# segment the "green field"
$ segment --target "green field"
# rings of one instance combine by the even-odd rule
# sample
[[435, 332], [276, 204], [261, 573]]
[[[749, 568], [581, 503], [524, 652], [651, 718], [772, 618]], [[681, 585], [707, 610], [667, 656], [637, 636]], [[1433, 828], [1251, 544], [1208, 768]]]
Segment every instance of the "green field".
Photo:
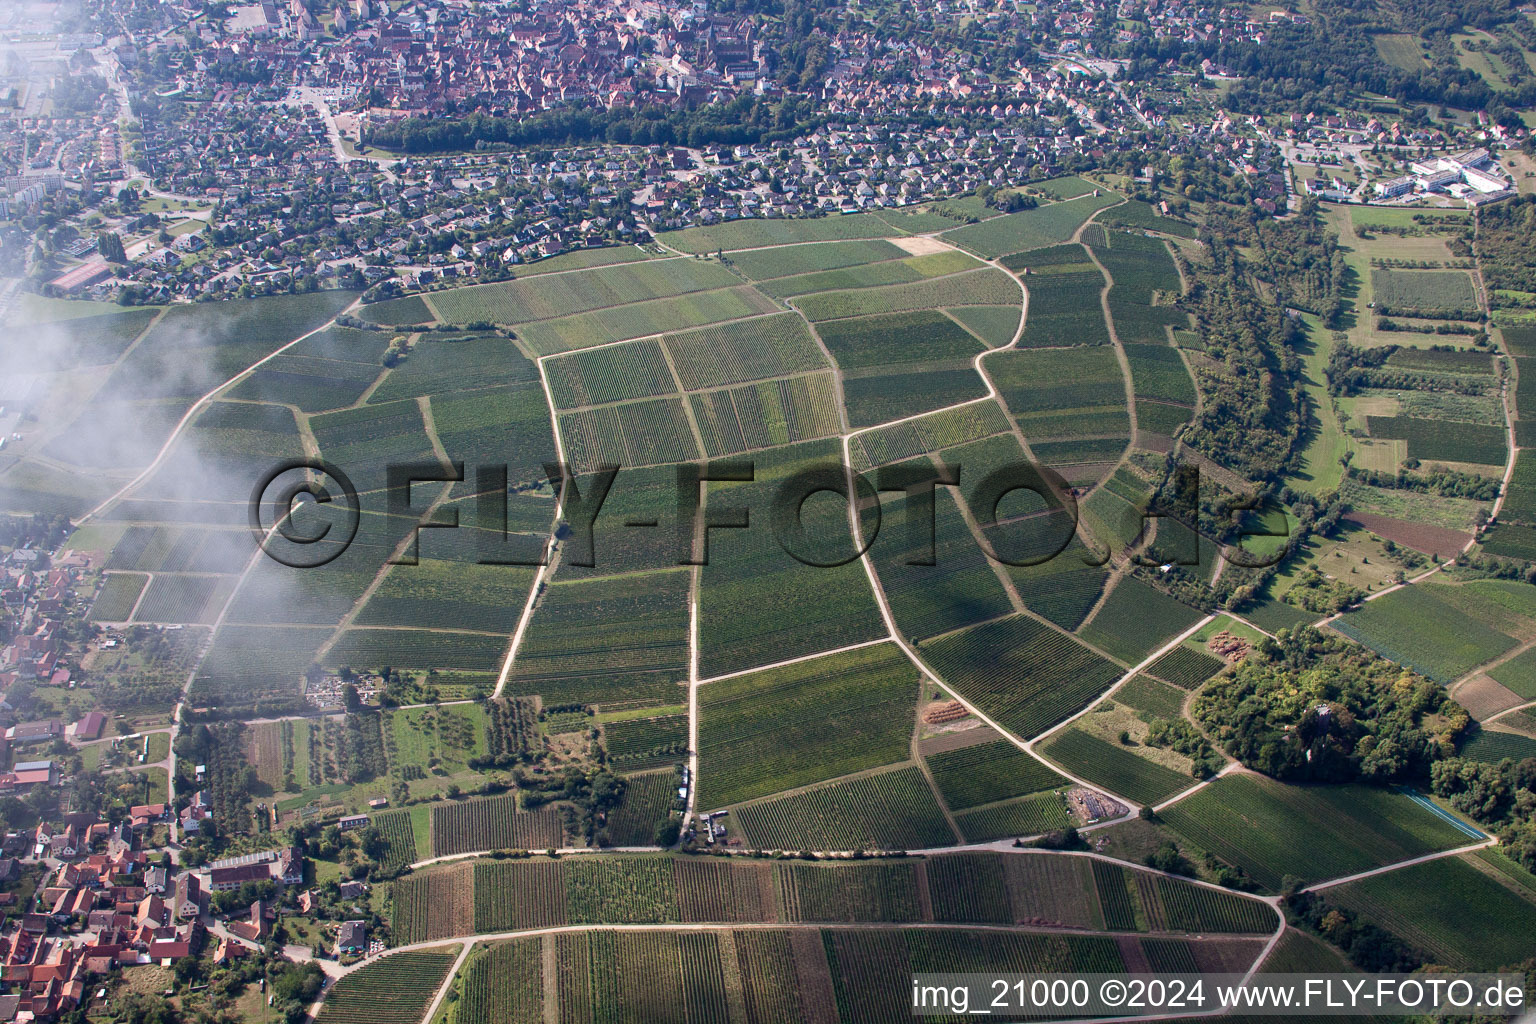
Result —
[[1066, 242], [1094, 212], [1119, 201], [1119, 197], [1109, 192], [1099, 196], [1085, 195], [1080, 198], [1044, 205], [1032, 210], [1006, 215], [956, 229], [943, 235], [946, 240], [991, 259], [1022, 250]]
[[645, 261], [449, 290], [432, 294], [432, 303], [446, 322], [462, 324], [480, 321], [510, 324], [561, 317], [592, 310], [735, 285], [740, 281], [716, 261], [675, 259]]
[[1006, 274], [990, 267], [941, 277], [921, 280], [915, 283], [853, 290], [832, 291], [800, 296], [793, 303], [813, 322], [865, 315], [929, 309], [946, 306], [987, 305], [1010, 305], [1022, 303], [1022, 296], [1018, 284]]
[[1032, 737], [1089, 703], [1119, 676], [1119, 667], [1088, 650], [1068, 634], [1056, 632], [1027, 617], [1017, 615], [944, 636], [921, 646], [920, 653], [933, 669], [960, 693], [1019, 737]]
[[1483, 662], [1489, 661], [1513, 647], [1517, 641], [1439, 599], [1431, 588], [1409, 585], [1368, 603], [1332, 622], [1331, 628], [1362, 643], [1388, 659], [1407, 666], [1446, 685]]
[[918, 672], [894, 645], [884, 644], [703, 685], [699, 693], [699, 806], [717, 808], [906, 759], [908, 754], [918, 691]]
[[996, 740], [955, 750], [929, 755], [925, 759], [946, 806], [955, 811], [1067, 785], [1067, 780], [1052, 771], [1044, 763], [1005, 740]]
[[733, 812], [734, 825], [739, 827], [753, 847], [763, 849], [809, 849], [844, 850], [866, 848], [911, 849], [952, 845], [955, 840], [938, 803], [919, 769], [907, 766], [741, 807]]
[[686, 391], [740, 383], [829, 368], [802, 318], [791, 311], [666, 336], [662, 339]]
[[731, 264], [748, 278], [757, 281], [801, 275], [906, 258], [908, 252], [884, 239], [870, 239], [801, 244], [791, 244], [737, 252], [730, 257]]
[[688, 573], [664, 572], [550, 584], [536, 609], [513, 664], [508, 685], [509, 694], [542, 694], [549, 703], [580, 702], [622, 706], [629, 702], [668, 703], [687, 668]]
[[458, 952], [456, 947], [396, 953], [373, 963], [337, 982], [327, 995], [316, 1018], [317, 1024], [396, 1024], [404, 1020], [419, 1020], [448, 973]]
[[1288, 786], [1254, 774], [1227, 775], [1160, 814], [1183, 838], [1240, 868], [1268, 890], [1278, 890], [1287, 875], [1313, 882], [1352, 874], [1435, 851], [1469, 843], [1468, 835], [1398, 793], [1357, 785], [1322, 787]]
[[1148, 804], [1156, 803], [1194, 784], [1194, 779], [1134, 753], [1131, 749], [1111, 743], [1075, 725], [1053, 737], [1041, 747], [1041, 752], [1076, 775], [1132, 800]]
[[1325, 900], [1348, 908], [1430, 955], [1432, 961], [1459, 970], [1489, 970], [1528, 959], [1536, 949], [1529, 926], [1536, 908], [1532, 895], [1491, 872], [1480, 870], [1470, 860], [1457, 857], [1418, 864], [1325, 891]]
[[1465, 271], [1436, 271], [1372, 269], [1372, 287], [1377, 305], [1398, 315], [1410, 315], [1413, 310], [1441, 313], [1455, 313], [1475, 315], [1478, 309], [1477, 295], [1470, 275]]
[[890, 237], [903, 234], [872, 214], [854, 214], [810, 219], [738, 220], [707, 227], [689, 228], [659, 235], [658, 242], [687, 253], [710, 253], [722, 248], [727, 251], [806, 242]]
[[1090, 623], [1078, 632], [1084, 640], [1131, 664], [1139, 662], [1163, 643], [1196, 623], [1201, 617], [1200, 612], [1180, 603], [1157, 589], [1133, 577], [1126, 577], [1116, 586]]

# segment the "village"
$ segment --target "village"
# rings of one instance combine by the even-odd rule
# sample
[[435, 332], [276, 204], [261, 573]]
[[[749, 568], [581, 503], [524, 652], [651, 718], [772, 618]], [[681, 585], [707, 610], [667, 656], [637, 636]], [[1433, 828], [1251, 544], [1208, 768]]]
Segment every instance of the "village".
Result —
[[[521, 264], [577, 248], [648, 241], [655, 232], [742, 218], [794, 218], [903, 207], [1005, 189], [1060, 173], [1124, 164], [1132, 146], [1216, 160], [1244, 176], [1259, 212], [1282, 215], [1306, 192], [1337, 201], [1402, 202], [1427, 194], [1476, 205], [1512, 195], [1515, 184], [1498, 166], [1404, 174], [1405, 165], [1516, 144], [1523, 137], [1480, 118], [1458, 130], [1418, 128], [1378, 117], [1232, 116], [1207, 106], [1195, 91], [1125, 78], [1126, 64], [1095, 55], [1095, 33], [1126, 6], [1085, 4], [1075, 11], [991, 12], [988, 29], [1027, 35], [1034, 47], [1021, 59], [852, 30], [828, 37], [788, 91], [780, 54], [750, 21], [711, 13], [705, 4], [462, 5], [442, 3], [308, 5], [293, 0], [233, 7], [225, 20], [172, 5], [154, 32], [58, 36], [49, 52], [29, 41], [32, 79], [10, 87], [22, 117], [0, 129], [0, 160], [14, 168], [0, 183], [0, 222], [56, 221], [47, 253], [29, 253], [8, 242], [0, 250], [51, 294], [139, 303], [225, 298], [334, 287], [391, 291], [505, 279]], [[800, 130], [764, 142], [671, 144], [628, 138], [590, 145], [472, 146], [455, 157], [393, 152], [368, 145], [374, 135], [468, 109], [502, 119], [533, 118], [574, 105], [612, 113], [640, 104], [680, 109], [781, 100], [799, 95], [816, 115]], [[1277, 10], [1256, 21], [1242, 8], [1152, 2], [1144, 7], [1152, 39], [1263, 41], [1276, 19], [1306, 19]], [[48, 111], [27, 99], [82, 76], [101, 90]], [[929, 29], [956, 15], [942, 4], [919, 17]], [[1230, 70], [1206, 61], [1198, 73], [1222, 80]], [[1333, 158], [1350, 165], [1348, 174], [1329, 171]]]

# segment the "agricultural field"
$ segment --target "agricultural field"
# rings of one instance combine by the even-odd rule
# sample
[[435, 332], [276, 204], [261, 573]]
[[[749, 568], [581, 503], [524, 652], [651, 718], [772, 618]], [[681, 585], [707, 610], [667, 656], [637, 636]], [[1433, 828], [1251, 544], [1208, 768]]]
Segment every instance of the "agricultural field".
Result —
[[911, 283], [980, 268], [983, 264], [959, 250], [948, 250], [915, 256], [786, 277], [758, 283], [760, 290], [777, 298], [786, 299], [809, 294], [856, 288], [868, 288]]
[[645, 718], [628, 717], [605, 722], [602, 727], [604, 745], [614, 769], [625, 772], [645, 771], [670, 766], [682, 760], [688, 745], [688, 720], [685, 714], [672, 714]]
[[1384, 416], [1366, 415], [1367, 428], [1372, 438], [1406, 442], [1406, 450], [1408, 458], [1502, 466], [1508, 454], [1506, 431], [1503, 426], [1407, 416]]
[[1063, 243], [1070, 239], [1080, 226], [1096, 212], [1119, 201], [1120, 197], [1108, 192], [1098, 195], [1084, 195], [1079, 198], [1043, 205], [1035, 209], [994, 218], [946, 232], [943, 239], [987, 258], [995, 258], [1022, 250]]
[[834, 375], [830, 372], [819, 372], [785, 379], [771, 380], [688, 395], [694, 421], [698, 427], [707, 456], [714, 458], [827, 437], [839, 432], [840, 420]]
[[429, 627], [511, 633], [515, 629], [523, 601], [533, 580], [532, 567], [472, 564], [468, 562], [421, 558], [416, 565], [393, 565], [355, 620], [360, 625]]
[[918, 694], [918, 672], [893, 644], [883, 644], [761, 672], [704, 684], [699, 690], [699, 806], [706, 808], [720, 807], [904, 760], [908, 755]]
[[1029, 294], [1029, 304], [1024, 333], [1020, 341], [1020, 348], [1068, 347], [1082, 345], [1108, 345], [1110, 340], [1100, 302], [1100, 294], [1107, 283], [1083, 246], [1073, 244], [1020, 253], [1001, 262], [1022, 274]]
[[1421, 586], [1405, 586], [1335, 620], [1330, 627], [1384, 656], [1447, 685], [1473, 668], [1493, 659], [1516, 645], [1515, 639], [1462, 612], [1439, 597], [1434, 589]]
[[104, 622], [116, 622], [127, 621], [150, 577], [141, 573], [118, 573], [107, 574], [87, 616], [93, 621]]
[[859, 777], [744, 806], [733, 811], [734, 823], [754, 848], [794, 850], [917, 849], [952, 845], [956, 840], [935, 797], [919, 769], [910, 766]]
[[637, 466], [677, 463], [698, 458], [698, 453], [682, 400], [676, 396], [605, 406], [562, 414], [559, 423], [567, 459], [578, 474], [592, 473], [602, 464]]
[[1006, 274], [990, 267], [924, 280], [914, 283], [862, 289], [823, 292], [797, 297], [793, 303], [813, 322], [873, 314], [932, 309], [937, 307], [979, 305], [1008, 305], [1022, 303], [1022, 294], [1017, 283]]
[[563, 845], [563, 831], [559, 814], [552, 810], [524, 811], [519, 809], [516, 794], [489, 798], [447, 802], [431, 805], [430, 826], [433, 856], [450, 856], [469, 852], [508, 849], [556, 849]]
[[1127, 576], [1115, 587], [1092, 620], [1077, 632], [1084, 640], [1133, 665], [1139, 662], [1160, 645], [1194, 624], [1202, 617], [1200, 613], [1136, 578]]
[[1097, 222], [1107, 226], [1147, 230], [1187, 238], [1194, 238], [1197, 228], [1189, 222], [1161, 215], [1152, 205], [1139, 200], [1131, 200], [1123, 204], [1107, 209], [1098, 216]]
[[[871, 546], [871, 557], [898, 628], [910, 639], [918, 640], [1008, 614], [1013, 610], [1009, 598], [964, 518], [951, 490], [937, 489], [931, 513], [922, 507], [926, 503], [899, 496], [883, 503], [880, 532]], [[933, 535], [928, 535], [930, 513]]]
[[1528, 701], [1536, 699], [1536, 649], [1523, 652], [1504, 662], [1487, 670], [1488, 675], [1520, 697]]
[[544, 1000], [543, 973], [543, 939], [527, 938], [492, 944], [476, 950], [465, 963], [459, 975], [460, 996], [452, 1011], [454, 1024], [543, 1024]]
[[1128, 433], [1125, 381], [1113, 349], [1105, 347], [1009, 351], [987, 360], [986, 368], [1029, 442], [1053, 438], [1073, 438]]
[[1074, 774], [1111, 792], [1143, 804], [1157, 803], [1194, 784], [1193, 778], [1136, 753], [1135, 748], [1113, 743], [1075, 724], [1050, 739], [1040, 748], [1041, 753]]
[[669, 702], [686, 670], [689, 573], [673, 571], [552, 583], [540, 599], [512, 666], [507, 693], [543, 695], [548, 703], [594, 703], [602, 706]]
[[1053, 792], [1041, 792], [955, 813], [955, 822], [967, 842], [985, 842], [999, 839], [1029, 836], [1066, 828], [1072, 824], [1072, 818], [1062, 797]]
[[1147, 670], [1150, 675], [1185, 690], [1196, 688], [1224, 667], [1223, 661], [1201, 651], [1185, 646], [1180, 646], [1170, 651], [1152, 664]]
[[475, 334], [443, 336], [434, 334], [424, 336], [413, 344], [404, 360], [394, 367], [368, 398], [370, 405], [429, 395], [452, 394], [491, 387], [536, 384], [540, 380], [537, 368], [511, 340], [500, 336]]
[[596, 351], [583, 351], [545, 360], [544, 369], [556, 408], [566, 409], [660, 396], [672, 393], [677, 390], [659, 341], [650, 339]]
[[1049, 769], [1045, 764], [1005, 740], [993, 741], [925, 756], [929, 770], [947, 806], [955, 811], [1064, 786], [1068, 781]]
[[828, 365], [802, 318], [792, 312], [782, 312], [664, 336], [662, 340], [684, 389], [691, 391], [828, 369]]
[[358, 318], [368, 323], [386, 327], [395, 327], [432, 324], [436, 322], [436, 318], [421, 296], [414, 295], [389, 299], [363, 306], [358, 312]]
[[954, 689], [1015, 734], [1026, 738], [1037, 734], [1086, 705], [1110, 685], [1121, 672], [1117, 666], [1093, 653], [1066, 633], [1058, 633], [1032, 619], [1017, 615], [944, 636], [920, 646], [919, 653]]
[[396, 1024], [403, 1020], [419, 1020], [446, 977], [458, 953], [457, 946], [397, 953], [373, 963], [337, 982], [329, 992], [316, 1018], [317, 1024]]
[[[1466, 833], [1401, 794], [1360, 785], [1299, 787], [1286, 785], [1247, 773], [1226, 776], [1160, 813], [1172, 829], [1198, 847], [1238, 867], [1266, 889], [1278, 891], [1287, 875], [1313, 882], [1339, 877], [1470, 842]], [[1308, 836], [1305, 844], [1294, 841], [1297, 835]]]
[[1434, 962], [1459, 970], [1488, 970], [1527, 959], [1531, 953], [1530, 920], [1536, 909], [1536, 897], [1502, 874], [1477, 868], [1475, 858], [1455, 857], [1414, 865], [1324, 891], [1326, 902], [1343, 906], [1432, 956]]
[[850, 453], [856, 468], [862, 469], [899, 462], [927, 453], [964, 444], [1009, 431], [1010, 425], [1006, 416], [994, 401], [982, 401], [951, 409], [940, 410], [893, 426], [876, 428], [856, 434], [850, 445]]
[[909, 255], [905, 250], [883, 239], [874, 238], [766, 247], [733, 253], [729, 258], [730, 264], [748, 278], [759, 282], [776, 278], [783, 278], [901, 259]]
[[1438, 271], [1373, 269], [1371, 283], [1377, 305], [1383, 314], [1412, 315], [1414, 311], [1472, 316], [1478, 313], [1477, 295], [1470, 275], [1465, 271]]
[[657, 240], [667, 246], [684, 252], [698, 254], [810, 242], [878, 238], [903, 234], [872, 214], [854, 214], [810, 219], [738, 220], [706, 227], [689, 228], [660, 235]]
[[[700, 572], [699, 605], [699, 674], [704, 679], [842, 647], [883, 636], [884, 627], [862, 566], [854, 560], [845, 501], [831, 494], [818, 495], [801, 507], [801, 528], [794, 545], [800, 557], [793, 557], [782, 547], [765, 519], [780, 481], [799, 470], [838, 463], [837, 445], [815, 442], [757, 453], [754, 482], [710, 483], [709, 507], [751, 509], [748, 529], [710, 531], [707, 563]], [[771, 603], [761, 598], [766, 592], [775, 595]]]
[[432, 304], [445, 322], [459, 324], [482, 322], [513, 324], [556, 318], [598, 309], [735, 285], [739, 280], [718, 262], [682, 259], [640, 261], [572, 272], [447, 290], [432, 294]]
[[518, 337], [541, 356], [609, 343], [749, 318], [781, 311], [774, 301], [749, 285], [736, 285], [594, 309], [581, 313], [523, 324], [517, 328]]
[[856, 317], [819, 325], [818, 332], [843, 372], [843, 389], [850, 424], [855, 427], [867, 426], [982, 397], [985, 389], [970, 361], [986, 348], [954, 321], [934, 311]]
[[380, 361], [392, 337], [387, 332], [362, 330], [337, 326], [311, 336], [265, 364], [225, 394], [228, 398], [293, 404], [306, 413], [343, 408], [356, 403], [385, 370]]

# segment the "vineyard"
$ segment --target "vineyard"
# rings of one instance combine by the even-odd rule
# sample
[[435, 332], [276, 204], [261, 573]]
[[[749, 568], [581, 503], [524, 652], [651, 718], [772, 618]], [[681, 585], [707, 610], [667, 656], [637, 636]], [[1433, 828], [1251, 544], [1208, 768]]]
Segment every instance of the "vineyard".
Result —
[[[710, 542], [707, 564], [701, 569], [699, 595], [699, 674], [705, 679], [782, 660], [856, 644], [883, 635], [883, 623], [862, 566], [847, 559], [852, 548], [844, 505], [839, 500], [807, 502], [803, 521], [806, 553], [823, 562], [845, 562], [834, 568], [817, 568], [801, 562], [781, 548], [771, 530], [759, 528], [717, 534]], [[757, 456], [755, 484], [711, 485], [710, 503], [760, 509], [769, 508], [778, 480], [800, 469], [836, 459], [836, 445], [814, 442]], [[773, 601], [763, 601], [763, 594], [774, 594]]]
[[1185, 646], [1179, 646], [1162, 656], [1146, 670], [1158, 679], [1186, 690], [1194, 689], [1221, 670], [1225, 662], [1201, 651]]
[[668, 334], [662, 339], [684, 388], [690, 391], [826, 369], [828, 365], [802, 319], [791, 311], [680, 333]]
[[460, 394], [467, 390], [537, 383], [540, 378], [537, 369], [511, 340], [497, 336], [468, 335], [445, 338], [428, 335], [414, 344], [407, 359], [393, 368], [369, 398], [370, 405], [428, 395]]
[[758, 285], [764, 292], [782, 299], [836, 290], [875, 287], [909, 283], [979, 268], [981, 263], [957, 249], [918, 256], [809, 273], [776, 279]]
[[949, 308], [945, 310], [992, 349], [1008, 345], [1018, 331], [1021, 319], [1021, 310], [1012, 306], [962, 306]]
[[1134, 753], [1132, 749], [1116, 745], [1075, 726], [1053, 737], [1040, 749], [1042, 753], [1074, 774], [1119, 795], [1141, 803], [1154, 803], [1194, 784], [1192, 778]]
[[1119, 668], [1085, 648], [1069, 635], [1056, 632], [1027, 617], [1014, 616], [948, 635], [922, 645], [927, 662], [960, 693], [1018, 736], [1034, 736], [1084, 706], [1110, 685], [1119, 674]]
[[1508, 453], [1506, 433], [1502, 426], [1406, 416], [1381, 416], [1369, 415], [1365, 417], [1371, 438], [1406, 440], [1408, 457], [1426, 460], [1441, 460], [1503, 466]]
[[1066, 828], [1073, 823], [1063, 799], [1054, 792], [1044, 792], [960, 812], [955, 815], [955, 821], [967, 842], [985, 842], [997, 839], [1029, 836]]
[[951, 845], [956, 841], [922, 774], [914, 767], [906, 767], [744, 806], [732, 814], [753, 847], [764, 849], [846, 850], [864, 848], [913, 849]]
[[433, 304], [444, 320], [451, 323], [489, 322], [511, 324], [562, 317], [591, 310], [734, 285], [739, 281], [716, 261], [672, 259], [633, 262], [550, 276], [544, 275], [505, 282], [452, 289], [434, 294]]
[[[617, 703], [663, 697], [684, 672], [687, 659], [688, 573], [673, 572], [611, 578], [598, 581], [557, 582], [549, 586], [539, 603], [515, 659], [509, 685], [512, 693], [542, 694], [549, 703]], [[595, 557], [604, 558], [600, 548]]]
[[[939, 854], [931, 857], [819, 862], [648, 855], [561, 858], [485, 859], [443, 866], [404, 876], [392, 883], [394, 941], [405, 944], [466, 935], [577, 924], [746, 923], [845, 923], [945, 921], [1103, 928], [1110, 919], [1118, 929], [1262, 934], [1273, 929], [1274, 912], [1251, 898], [1133, 869], [1068, 855], [1021, 852]], [[1118, 909], [1101, 909], [1106, 899]]]
[[1036, 759], [1004, 739], [926, 756], [926, 760], [935, 782], [947, 806], [956, 811], [1065, 785], [1067, 781]]
[[103, 584], [92, 605], [88, 616], [92, 621], [105, 622], [117, 622], [126, 621], [148, 580], [148, 576], [137, 573], [109, 573], [104, 578]]
[[1326, 891], [1326, 901], [1345, 907], [1429, 954], [1435, 961], [1457, 970], [1491, 970], [1497, 966], [1516, 962], [1529, 954], [1529, 923], [1536, 906], [1528, 894], [1520, 894], [1462, 858], [1446, 858], [1379, 875]]
[[431, 806], [430, 827], [433, 856], [446, 856], [476, 851], [512, 849], [554, 849], [563, 845], [563, 828], [559, 814], [554, 811], [520, 811], [515, 794], [481, 799], [435, 804]]
[[718, 250], [751, 249], [805, 242], [879, 238], [902, 234], [871, 213], [808, 219], [738, 220], [705, 227], [696, 227], [661, 234], [657, 240], [671, 248], [690, 253], [710, 253]]
[[744, 385], [690, 395], [689, 400], [708, 455], [713, 458], [769, 447], [823, 438], [837, 433], [839, 428], [835, 381], [831, 372], [820, 372], [802, 376]]
[[402, 1021], [420, 1020], [436, 991], [442, 984], [458, 953], [456, 947], [398, 953], [379, 960], [339, 980], [329, 992], [316, 1018], [317, 1024], [398, 1024]]
[[[1172, 828], [1197, 846], [1237, 866], [1267, 889], [1278, 890], [1287, 874], [1310, 881], [1343, 876], [1465, 843], [1466, 834], [1402, 795], [1359, 785], [1323, 787], [1290, 787], [1252, 774], [1226, 776], [1160, 813]], [[1297, 835], [1308, 837], [1304, 845], [1294, 842]]]
[[1091, 622], [1080, 629], [1079, 634], [1086, 641], [1129, 663], [1136, 663], [1169, 639], [1194, 625], [1201, 617], [1200, 613], [1133, 577], [1125, 577], [1113, 590]]
[[970, 360], [985, 347], [954, 321], [932, 309], [917, 312], [855, 317], [821, 325], [818, 332], [844, 373], [843, 390], [850, 424], [858, 428], [982, 397], [986, 391]]
[[562, 409], [653, 397], [673, 393], [676, 389], [659, 342], [649, 339], [596, 351], [579, 352], [545, 361], [544, 370], [556, 407]]
[[700, 807], [715, 808], [895, 762], [907, 756], [918, 691], [918, 673], [894, 645], [884, 644], [707, 684], [699, 689]]
[[941, 277], [924, 279], [914, 283], [864, 289], [824, 292], [798, 297], [793, 303], [813, 322], [866, 315], [930, 309], [948, 306], [975, 305], [1013, 305], [1021, 303], [1022, 295], [1018, 284], [1007, 275], [995, 269], [985, 268]]
[[987, 258], [994, 258], [1022, 250], [1057, 244], [1068, 240], [1082, 223], [1099, 210], [1118, 201], [1120, 197], [1109, 193], [1102, 195], [1085, 195], [1080, 198], [1041, 206], [1035, 209], [994, 218], [946, 232], [945, 240], [975, 252]]
[[625, 791], [618, 807], [609, 812], [606, 821], [597, 836], [598, 842], [619, 846], [641, 846], [657, 843], [656, 830], [679, 805], [677, 775], [669, 770], [628, 776], [625, 781]]
[[920, 505], [903, 496], [887, 499], [882, 509], [881, 531], [872, 546], [871, 555], [898, 627], [910, 639], [923, 639], [1010, 613], [1012, 607], [1006, 593], [965, 520], [951, 491], [942, 489], [934, 495], [932, 551], [927, 522]]
[[683, 759], [687, 752], [688, 724], [686, 715], [671, 715], [662, 717], [645, 719], [627, 719], [608, 723], [603, 726], [603, 736], [610, 762], [617, 771], [639, 771], [668, 766]]
[[906, 251], [884, 239], [868, 239], [830, 242], [758, 249], [736, 253], [730, 257], [731, 264], [748, 278], [757, 281], [835, 270], [842, 268], [902, 259], [908, 255]]
[[521, 325], [517, 335], [540, 356], [690, 328], [780, 311], [771, 299], [749, 286], [739, 285], [629, 303]]
[[1467, 272], [1459, 270], [1441, 271], [1373, 269], [1370, 275], [1376, 304], [1397, 315], [1412, 315], [1413, 311], [1460, 314], [1470, 316], [1477, 315], [1479, 305], [1471, 277]]
[[477, 950], [462, 968], [459, 979], [459, 998], [454, 1010], [455, 1024], [543, 1024], [543, 941], [537, 937], [493, 944]]
[[1363, 644], [1392, 661], [1403, 665], [1447, 685], [1473, 668], [1491, 660], [1515, 646], [1517, 641], [1440, 600], [1430, 588], [1409, 585], [1368, 603], [1332, 622], [1331, 628]]

